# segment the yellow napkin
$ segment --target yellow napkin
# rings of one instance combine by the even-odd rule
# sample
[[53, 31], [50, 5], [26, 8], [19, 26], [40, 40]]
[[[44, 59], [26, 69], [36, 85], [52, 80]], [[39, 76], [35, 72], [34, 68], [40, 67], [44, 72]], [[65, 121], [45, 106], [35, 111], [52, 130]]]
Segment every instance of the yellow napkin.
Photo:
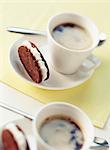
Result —
[[[92, 1], [88, 1], [88, 4], [83, 1], [79, 1], [77, 2], [73, 0], [73, 2], [69, 3], [65, 1], [64, 3], [56, 1], [41, 3], [39, 1], [33, 2], [24, 2], [18, 3], [17, 0], [13, 3], [12, 2], [8, 3], [1, 3], [0, 6], [0, 80], [5, 83], [26, 94], [45, 103], [53, 101], [63, 101], [68, 102], [74, 104], [78, 106], [86, 112], [92, 121], [94, 125], [102, 128], [104, 124], [110, 111], [110, 51], [109, 42], [110, 26], [109, 28], [110, 22], [109, 16], [110, 12], [110, 3], [99, 3], [98, 0], [94, 4]], [[12, 43], [16, 40], [22, 36], [20, 35], [6, 32], [6, 27], [11, 26], [15, 26], [33, 29], [45, 30], [47, 22], [50, 16], [60, 12], [77, 12], [81, 14], [86, 15], [92, 18], [96, 23], [100, 30], [104, 32], [108, 35], [108, 39], [106, 43], [102, 47], [98, 48], [93, 53], [102, 60], [102, 64], [96, 71], [90, 80], [86, 82], [78, 87], [60, 91], [52, 91], [40, 89], [32, 86], [22, 79], [15, 74], [10, 65], [8, 59], [9, 49]]]

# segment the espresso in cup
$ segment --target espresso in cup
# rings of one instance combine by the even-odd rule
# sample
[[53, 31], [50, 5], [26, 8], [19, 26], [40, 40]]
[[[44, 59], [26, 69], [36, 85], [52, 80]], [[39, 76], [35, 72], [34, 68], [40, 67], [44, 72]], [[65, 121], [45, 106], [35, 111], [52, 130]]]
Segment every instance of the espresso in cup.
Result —
[[40, 128], [39, 133], [42, 139], [49, 145], [53, 148], [57, 149], [58, 150], [80, 150], [82, 148], [84, 141], [84, 137], [82, 132], [79, 126], [75, 123], [73, 119], [67, 116], [61, 115], [54, 115], [45, 119]]
[[72, 49], [75, 50], [73, 49], [78, 50], [84, 50], [91, 46], [92, 44], [92, 39], [89, 33], [85, 28], [80, 26], [76, 24], [70, 23], [65, 23], [61, 24], [57, 26], [53, 29], [52, 35], [55, 41], [57, 42], [63, 46], [72, 50]]

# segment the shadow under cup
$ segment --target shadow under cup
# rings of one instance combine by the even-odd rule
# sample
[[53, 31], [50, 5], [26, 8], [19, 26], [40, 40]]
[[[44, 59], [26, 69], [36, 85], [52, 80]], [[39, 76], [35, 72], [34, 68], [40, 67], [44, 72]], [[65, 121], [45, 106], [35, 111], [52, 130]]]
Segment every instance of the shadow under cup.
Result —
[[48, 104], [41, 109], [36, 115], [36, 117], [33, 123], [33, 127], [36, 141], [37, 149], [40, 150], [57, 150], [53, 147], [52, 147], [46, 143], [45, 142], [40, 136], [39, 132], [40, 128], [41, 127], [43, 122], [44, 122], [46, 118], [57, 115], [61, 115], [70, 117], [80, 128], [84, 137], [84, 141], [83, 146], [81, 149], [82, 150], [87, 150], [91, 145], [93, 141], [94, 135], [94, 130], [93, 126], [91, 122], [85, 113], [80, 110], [80, 109], [73, 105], [67, 103], [63, 103], [57, 102], [59, 103], [52, 103]]
[[[50, 19], [48, 23], [47, 30], [48, 43], [49, 47], [50, 60], [53, 67], [59, 72], [66, 74], [71, 74], [77, 71], [77, 70], [80, 66], [83, 61], [89, 56], [94, 48], [98, 45], [99, 41], [99, 31], [95, 24], [94, 24], [92, 20], [85, 16], [82, 16], [78, 14], [72, 13], [62, 13], [57, 15], [50, 18]], [[92, 40], [91, 46], [87, 48], [82, 50], [72, 49], [67, 48], [55, 41], [53, 37], [52, 38], [52, 33], [56, 26], [66, 23], [70, 23], [75, 24], [79, 26], [84, 28], [89, 34]]]

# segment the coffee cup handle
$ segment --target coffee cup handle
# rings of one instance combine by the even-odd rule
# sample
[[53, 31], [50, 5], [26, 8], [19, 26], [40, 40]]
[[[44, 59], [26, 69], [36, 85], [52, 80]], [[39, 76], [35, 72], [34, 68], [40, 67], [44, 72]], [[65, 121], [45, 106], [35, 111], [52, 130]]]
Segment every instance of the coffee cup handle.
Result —
[[[88, 57], [81, 65], [79, 69], [81, 72], [88, 72], [92, 70], [97, 68], [101, 63], [101, 60], [92, 54], [89, 56]], [[107, 37], [105, 33], [100, 33], [99, 36], [99, 42], [97, 46], [100, 46], [106, 41]]]
[[98, 68], [101, 63], [101, 60], [92, 54], [81, 64], [81, 65], [79, 69], [81, 72], [88, 72], [92, 70], [97, 68], [97, 66]]
[[101, 32], [99, 35], [99, 42], [97, 46], [101, 46], [106, 40], [107, 38], [106, 34]]

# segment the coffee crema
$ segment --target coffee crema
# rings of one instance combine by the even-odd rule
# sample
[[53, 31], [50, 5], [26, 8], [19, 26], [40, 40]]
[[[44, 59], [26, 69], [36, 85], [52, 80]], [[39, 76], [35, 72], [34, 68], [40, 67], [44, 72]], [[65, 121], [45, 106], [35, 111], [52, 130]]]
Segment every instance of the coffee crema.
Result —
[[61, 24], [55, 27], [52, 32], [52, 36], [55, 40], [57, 42], [63, 46], [72, 50], [83, 50], [89, 48], [92, 44], [92, 39], [88, 31], [84, 28], [78, 25], [71, 23], [63, 23], [65, 24]]
[[82, 132], [79, 126], [69, 117], [60, 115], [55, 115], [57, 116], [51, 116], [45, 120], [42, 124], [40, 128], [39, 133], [41, 137], [48, 145], [57, 150], [80, 150], [82, 148], [84, 141], [84, 137]]

